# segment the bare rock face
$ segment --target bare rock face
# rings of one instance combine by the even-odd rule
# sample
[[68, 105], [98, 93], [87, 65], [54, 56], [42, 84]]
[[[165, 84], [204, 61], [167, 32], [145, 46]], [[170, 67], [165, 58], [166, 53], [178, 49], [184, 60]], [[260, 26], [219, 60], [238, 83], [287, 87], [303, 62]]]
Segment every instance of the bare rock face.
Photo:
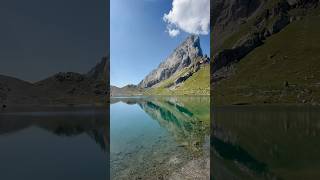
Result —
[[142, 88], [149, 88], [163, 80], [167, 79], [176, 72], [184, 68], [189, 66], [194, 63], [198, 58], [203, 56], [202, 51], [200, 45], [200, 40], [198, 36], [192, 35], [191, 35], [178, 47], [177, 47], [171, 55], [155, 69], [149, 74], [140, 82], [138, 86]]
[[212, 1], [211, 12], [211, 29], [214, 41], [213, 44], [213, 50], [219, 49], [222, 44], [232, 33], [236, 32], [241, 24], [246, 23], [250, 18], [254, 16], [260, 7], [262, 6], [263, 2], [262, 0], [216, 0]]
[[253, 33], [246, 36], [245, 36], [241, 39], [239, 41], [232, 49], [226, 49], [218, 53], [214, 56], [213, 65], [213, 72], [215, 72], [221, 68], [231, 63], [239, 61], [242, 58], [254, 49], [259, 46], [263, 44], [263, 43], [260, 36], [256, 33]]
[[[232, 0], [218, 1], [220, 0], [214, 2], [212, 11], [217, 11], [211, 16], [215, 16], [213, 19], [213, 35], [215, 40], [213, 46], [213, 73], [215, 73], [222, 68], [223, 68], [239, 61], [249, 53], [259, 46], [263, 44], [268, 37], [279, 32], [292, 22], [297, 19], [295, 16], [291, 16], [288, 12], [293, 9], [310, 8], [317, 7], [319, 3], [319, 0], [280, 0], [269, 8], [266, 3], [272, 0], [261, 1], [261, 0]], [[247, 23], [247, 26], [251, 26], [245, 31], [237, 34], [237, 41], [230, 47], [223, 49], [219, 49], [219, 47], [233, 32], [237, 32], [237, 28], [241, 23], [243, 24]], [[250, 19], [254, 20], [252, 24], [248, 23]]]
[[109, 62], [107, 57], [103, 57], [100, 62], [87, 73], [86, 76], [92, 79], [94, 79], [98, 81], [106, 81], [107, 77], [107, 72], [108, 62]]

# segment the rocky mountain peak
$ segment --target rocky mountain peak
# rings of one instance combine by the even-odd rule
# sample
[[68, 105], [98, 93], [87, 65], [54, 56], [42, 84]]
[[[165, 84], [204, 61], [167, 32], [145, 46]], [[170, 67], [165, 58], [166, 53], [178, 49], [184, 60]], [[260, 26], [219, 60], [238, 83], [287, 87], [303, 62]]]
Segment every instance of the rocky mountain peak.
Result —
[[107, 67], [108, 59], [107, 57], [103, 57], [100, 62], [87, 73], [86, 76], [92, 79], [100, 81], [105, 81], [107, 76]]
[[187, 38], [177, 49], [180, 47], [181, 48], [183, 46], [197, 48], [201, 51], [198, 52], [202, 55], [202, 53], [200, 45], [200, 40], [199, 36], [195, 35], [191, 35], [187, 37]]
[[150, 73], [140, 82], [138, 86], [142, 88], [149, 88], [163, 80], [167, 79], [176, 72], [195, 63], [199, 58], [196, 57], [202, 57], [203, 55], [202, 50], [200, 46], [200, 40], [199, 36], [195, 35], [190, 35], [187, 39], [176, 48], [169, 57], [162, 62], [159, 66]]

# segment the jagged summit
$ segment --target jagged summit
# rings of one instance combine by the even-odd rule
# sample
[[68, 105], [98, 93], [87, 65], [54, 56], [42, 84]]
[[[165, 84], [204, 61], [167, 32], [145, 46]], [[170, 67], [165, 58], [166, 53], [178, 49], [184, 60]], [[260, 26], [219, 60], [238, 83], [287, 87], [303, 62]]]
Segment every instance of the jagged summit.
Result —
[[203, 56], [201, 47], [200, 46], [200, 40], [199, 36], [195, 35], [190, 35], [186, 40], [177, 47], [169, 57], [165, 60], [155, 69], [149, 74], [140, 82], [138, 86], [142, 88], [149, 88], [163, 80], [167, 79], [176, 72], [184, 68], [189, 66], [194, 63], [197, 59], [197, 57], [201, 57]]
[[100, 80], [105, 81], [107, 76], [107, 63], [108, 59], [107, 57], [103, 57], [99, 63], [94, 67], [86, 74], [87, 76], [88, 77], [96, 80]]
[[182, 95], [197, 94], [201, 95], [208, 94], [209, 90], [209, 82], [210, 78], [209, 67], [210, 60], [208, 56], [203, 54], [200, 44], [200, 40], [199, 36], [195, 35], [190, 35], [176, 48], [173, 51], [166, 59], [159, 64], [157, 68], [152, 71], [137, 85], [128, 85], [121, 88], [113, 86], [110, 87], [111, 96], [129, 96], [152, 95], [167, 95], [171, 94]]
[[197, 51], [198, 52], [197, 55], [202, 56], [203, 54], [202, 55], [202, 50], [200, 44], [200, 39], [198, 35], [191, 35], [187, 37], [185, 41], [181, 43], [181, 45], [176, 48], [175, 51], [180, 48], [184, 47], [195, 48]]

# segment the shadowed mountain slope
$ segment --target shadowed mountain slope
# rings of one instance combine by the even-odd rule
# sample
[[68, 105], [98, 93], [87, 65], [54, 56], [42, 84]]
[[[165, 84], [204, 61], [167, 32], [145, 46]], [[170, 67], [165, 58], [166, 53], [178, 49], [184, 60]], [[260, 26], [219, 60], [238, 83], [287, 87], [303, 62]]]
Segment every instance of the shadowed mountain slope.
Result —
[[106, 68], [108, 59], [104, 57], [95, 67], [86, 74], [83, 74], [71, 72], [61, 72], [35, 83], [31, 83], [7, 76], [0, 76], [0, 103], [7, 105], [31, 105], [44, 104], [48, 105], [63, 104], [86, 104], [105, 103], [107, 91], [107, 86], [106, 82], [107, 78]]
[[[235, 17], [230, 20], [222, 14], [227, 12], [218, 14], [216, 19], [224, 19], [216, 22], [213, 26], [213, 35], [217, 37], [216, 44], [211, 51], [213, 56], [211, 78], [213, 83], [211, 87], [215, 104], [257, 104], [270, 103], [274, 104], [279, 103], [299, 103], [320, 104], [319, 82], [320, 82], [318, 68], [319, 70], [320, 48], [319, 44], [320, 38], [318, 33], [320, 30], [320, 10], [318, 6], [319, 0], [310, 0], [290, 1], [282, 0], [278, 1], [274, 0], [263, 1], [255, 0], [249, 3], [260, 4], [249, 11], [248, 15], [242, 18]], [[229, 36], [225, 36], [217, 30], [220, 29], [233, 29]], [[227, 8], [221, 11], [228, 11], [234, 7], [241, 8], [232, 3]], [[236, 29], [227, 24], [234, 24], [234, 20], [238, 24]], [[225, 21], [224, 26], [220, 23]], [[212, 8], [220, 7], [217, 5]]]

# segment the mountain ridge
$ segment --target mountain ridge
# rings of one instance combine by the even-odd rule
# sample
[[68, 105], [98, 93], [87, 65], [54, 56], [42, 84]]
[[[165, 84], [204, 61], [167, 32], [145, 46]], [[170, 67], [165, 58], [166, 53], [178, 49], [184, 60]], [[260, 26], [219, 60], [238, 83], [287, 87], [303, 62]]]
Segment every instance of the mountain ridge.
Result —
[[[111, 96], [122, 96], [145, 95], [169, 95], [196, 94], [201, 92], [201, 94], [205, 91], [207, 92], [203, 93], [208, 95], [209, 91], [209, 64], [210, 60], [208, 56], [203, 54], [200, 43], [200, 37], [196, 35], [190, 35], [164, 60], [154, 69], [148, 74], [136, 85], [127, 86], [120, 88], [119, 87], [111, 86]], [[205, 76], [204, 79], [199, 79], [199, 81], [206, 81], [208, 85], [205, 87], [193, 87], [193, 86], [181, 88], [186, 84], [191, 84], [186, 82], [190, 81], [191, 77], [203, 77], [203, 75], [199, 76], [195, 76], [201, 71], [207, 71], [201, 74], [207, 74], [207, 82]], [[200, 91], [196, 91], [191, 88], [200, 88]], [[185, 90], [178, 90], [179, 88]]]
[[189, 66], [196, 57], [201, 56], [202, 56], [202, 50], [200, 46], [200, 40], [199, 36], [193, 35], [191, 35], [183, 42], [163, 61], [159, 64], [157, 68], [151, 71], [138, 85], [140, 87], [144, 88], [148, 88], [153, 86], [161, 81], [168, 79], [171, 75], [185, 67]]
[[66, 104], [83, 104], [102, 103], [106, 100], [105, 96], [107, 92], [107, 87], [106, 82], [108, 78], [106, 73], [108, 60], [105, 56], [102, 60], [87, 73], [82, 74], [73, 72], [60, 72], [34, 83], [29, 82], [12, 77], [3, 75], [0, 75], [0, 104], [7, 105], [21, 105], [28, 104], [32, 105], [43, 104], [47, 105]]

